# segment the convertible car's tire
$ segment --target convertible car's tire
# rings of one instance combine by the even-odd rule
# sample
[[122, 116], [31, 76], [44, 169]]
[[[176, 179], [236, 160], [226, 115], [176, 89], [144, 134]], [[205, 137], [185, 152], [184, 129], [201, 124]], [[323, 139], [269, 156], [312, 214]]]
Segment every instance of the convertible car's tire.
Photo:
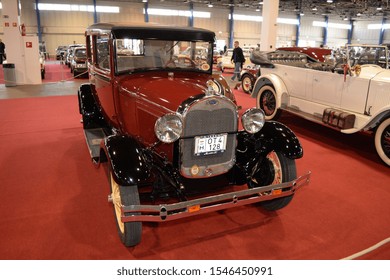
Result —
[[[116, 183], [111, 172], [110, 174], [111, 196], [113, 204], [114, 212], [115, 217], [119, 236], [121, 240], [124, 245], [129, 247], [134, 246], [140, 243], [141, 239], [142, 231], [142, 222], [121, 222], [121, 205], [139, 205], [140, 203], [138, 188], [136, 185], [130, 186], [122, 186]], [[130, 216], [130, 213], [125, 214]]]
[[383, 161], [383, 162], [389, 166], [390, 166], [390, 118], [389, 118], [385, 120], [378, 126], [378, 127], [375, 134], [375, 147], [378, 154]]
[[265, 85], [260, 88], [260, 89], [257, 95], [257, 108], [261, 108], [264, 111], [266, 120], [270, 120], [277, 119], [280, 115], [280, 111], [277, 107], [276, 97], [276, 93], [274, 87], [270, 85]]
[[[295, 160], [290, 159], [286, 157], [282, 154], [278, 152], [270, 152], [265, 159], [259, 162], [253, 175], [251, 181], [247, 184], [250, 188], [262, 186], [278, 184], [286, 182], [291, 181], [297, 178], [296, 171], [296, 167]], [[292, 201], [293, 195], [289, 195], [291, 196], [287, 196], [266, 201], [261, 202], [258, 204], [266, 210], [271, 211], [278, 210], [285, 207]]]
[[253, 80], [250, 75], [246, 74], [246, 75], [244, 74], [241, 79], [241, 86], [244, 92], [248, 94], [252, 91]]

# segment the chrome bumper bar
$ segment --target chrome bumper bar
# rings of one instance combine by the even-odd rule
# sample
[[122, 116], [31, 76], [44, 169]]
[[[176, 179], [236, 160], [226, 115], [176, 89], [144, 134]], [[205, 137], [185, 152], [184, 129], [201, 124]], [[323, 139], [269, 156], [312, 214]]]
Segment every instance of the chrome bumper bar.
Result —
[[[309, 183], [311, 172], [309, 171], [308, 173], [292, 181], [276, 185], [272, 185], [264, 186], [232, 192], [206, 197], [171, 204], [149, 205], [136, 205], [122, 206], [121, 210], [122, 214], [122, 222], [144, 221], [159, 222], [169, 221], [200, 214], [207, 213], [230, 208], [240, 206], [287, 196], [294, 194], [296, 190]], [[126, 213], [132, 213], [135, 215], [129, 215], [125, 216]]]

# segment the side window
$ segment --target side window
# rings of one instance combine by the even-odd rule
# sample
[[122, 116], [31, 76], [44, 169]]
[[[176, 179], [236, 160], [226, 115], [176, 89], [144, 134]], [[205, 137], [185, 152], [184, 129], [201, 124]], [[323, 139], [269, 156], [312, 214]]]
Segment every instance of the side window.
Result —
[[96, 44], [96, 52], [97, 52], [96, 56], [97, 60], [96, 63], [98, 67], [103, 69], [108, 70], [110, 69], [110, 63], [109, 50], [108, 39], [108, 35], [101, 35], [97, 37]]

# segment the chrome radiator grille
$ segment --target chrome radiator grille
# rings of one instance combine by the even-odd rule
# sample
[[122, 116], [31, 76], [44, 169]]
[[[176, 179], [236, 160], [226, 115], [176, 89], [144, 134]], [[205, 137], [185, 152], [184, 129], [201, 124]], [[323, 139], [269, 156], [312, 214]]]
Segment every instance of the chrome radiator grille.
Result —
[[[234, 165], [236, 145], [237, 119], [237, 113], [236, 106], [228, 99], [224, 97], [212, 96], [197, 101], [188, 108], [184, 114], [184, 130], [183, 137], [180, 141], [181, 169], [181, 174], [186, 177], [191, 178], [201, 178], [215, 176], [226, 172]], [[227, 133], [226, 144], [226, 149], [222, 152], [204, 155], [195, 155], [195, 137], [199, 136], [216, 135]]]

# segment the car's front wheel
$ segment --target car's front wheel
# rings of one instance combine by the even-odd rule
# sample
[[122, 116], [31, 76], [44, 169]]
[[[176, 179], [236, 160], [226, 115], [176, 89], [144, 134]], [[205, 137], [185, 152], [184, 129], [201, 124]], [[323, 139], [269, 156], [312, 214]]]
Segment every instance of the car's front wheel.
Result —
[[[295, 160], [288, 158], [281, 153], [272, 151], [267, 156], [265, 159], [259, 161], [256, 167], [252, 176], [252, 179], [248, 182], [248, 186], [251, 188], [269, 185], [275, 185], [294, 180], [297, 178], [296, 171], [296, 167]], [[292, 201], [293, 195], [282, 197], [271, 200], [259, 202], [260, 206], [269, 211], [273, 211], [278, 210], [285, 207]]]
[[389, 118], [385, 120], [378, 126], [378, 127], [375, 134], [375, 144], [376, 150], [381, 159], [385, 162], [384, 163], [390, 166], [390, 118]]
[[251, 76], [247, 74], [244, 74], [241, 80], [241, 85], [244, 92], [248, 94], [252, 91], [253, 82], [253, 78], [251, 78]]
[[260, 89], [257, 95], [257, 107], [262, 109], [264, 111], [266, 120], [270, 120], [278, 118], [280, 114], [280, 110], [277, 108], [277, 104], [276, 99], [277, 98], [275, 90], [273, 86], [269, 85], [265, 85], [260, 88]]
[[[115, 181], [111, 171], [110, 175], [111, 195], [118, 232], [119, 236], [121, 240], [124, 245], [129, 247], [134, 246], [140, 243], [141, 239], [142, 231], [142, 222], [122, 222], [121, 217], [122, 213], [121, 211], [122, 205], [139, 205], [140, 203], [138, 188], [136, 185], [128, 186], [121, 186]], [[131, 215], [130, 213], [126, 213], [126, 216]]]

